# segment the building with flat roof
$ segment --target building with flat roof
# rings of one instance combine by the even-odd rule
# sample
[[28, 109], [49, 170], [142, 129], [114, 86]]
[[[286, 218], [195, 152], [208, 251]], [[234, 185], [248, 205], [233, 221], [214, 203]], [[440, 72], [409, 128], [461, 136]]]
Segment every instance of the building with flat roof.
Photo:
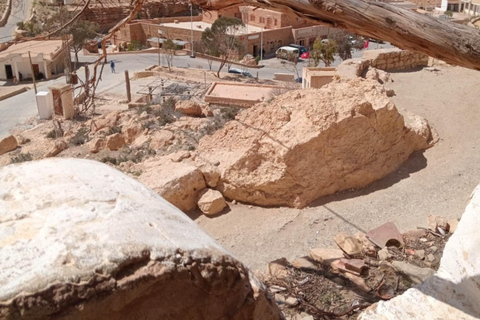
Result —
[[19, 80], [33, 78], [29, 57], [29, 51], [31, 57], [33, 68], [33, 72], [36, 79], [50, 79], [55, 74], [59, 74], [64, 72], [64, 53], [61, 40], [43, 40], [39, 41], [36, 40], [32, 41], [28, 41], [15, 44], [9, 46], [0, 52], [0, 80], [12, 80], [15, 78]]
[[336, 68], [332, 67], [319, 68], [315, 67], [304, 67], [302, 71], [302, 89], [315, 88], [320, 88], [329, 83], [333, 81], [336, 72]]

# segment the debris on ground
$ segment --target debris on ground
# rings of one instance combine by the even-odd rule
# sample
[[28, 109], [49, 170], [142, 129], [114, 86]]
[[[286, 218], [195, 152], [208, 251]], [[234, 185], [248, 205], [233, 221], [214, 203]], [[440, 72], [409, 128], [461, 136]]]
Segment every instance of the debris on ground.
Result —
[[[360, 311], [378, 301], [391, 299], [417, 284], [421, 283], [434, 274], [438, 267], [446, 243], [451, 234], [437, 236], [435, 232], [428, 232], [429, 228], [413, 230], [401, 234], [391, 221], [365, 233], [362, 238], [372, 240], [370, 244], [357, 240], [363, 236], [358, 234], [354, 237], [344, 232], [336, 235], [335, 240], [340, 249], [317, 248], [312, 249], [309, 256], [297, 258], [291, 263], [284, 258], [273, 261], [268, 265], [266, 283], [273, 297], [288, 319], [302, 319], [308, 316], [315, 320], [336, 318], [347, 319], [356, 319]], [[442, 217], [434, 217], [435, 221], [447, 221]], [[370, 253], [373, 244], [375, 255]], [[430, 216], [427, 221], [428, 226], [432, 220]]]

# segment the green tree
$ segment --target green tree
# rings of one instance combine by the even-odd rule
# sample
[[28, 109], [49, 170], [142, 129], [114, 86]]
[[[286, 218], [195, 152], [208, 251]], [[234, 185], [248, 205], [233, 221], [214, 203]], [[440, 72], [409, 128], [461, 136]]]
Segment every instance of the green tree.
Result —
[[363, 49], [365, 42], [362, 37], [356, 35], [343, 30], [341, 30], [334, 34], [332, 38], [336, 41], [337, 45], [337, 52], [343, 61], [352, 58], [352, 50], [355, 49], [359, 50]]
[[177, 45], [171, 39], [167, 39], [162, 45], [162, 47], [165, 51], [165, 55], [167, 63], [168, 69], [169, 67], [169, 72], [171, 72], [171, 68], [173, 64], [173, 59], [175, 55], [177, 47]]
[[220, 77], [220, 72], [228, 60], [234, 56], [238, 56], [243, 49], [243, 44], [236, 36], [244, 25], [241, 19], [222, 16], [213, 23], [211, 28], [206, 28], [202, 35], [202, 43], [206, 49], [206, 53], [213, 56], [221, 58], [219, 69], [217, 71], [217, 77]]
[[332, 39], [328, 39], [328, 40], [324, 42], [318, 37], [313, 44], [313, 49], [311, 53], [311, 56], [314, 62], [316, 68], [321, 60], [325, 65], [325, 67], [329, 67], [334, 61], [334, 56], [337, 52], [338, 48], [336, 41]]
[[73, 40], [72, 47], [75, 53], [76, 62], [80, 61], [78, 60], [78, 52], [83, 49], [84, 44], [89, 40], [95, 38], [97, 35], [97, 29], [100, 27], [95, 23], [84, 20], [77, 20], [69, 27], [68, 33], [72, 35]]

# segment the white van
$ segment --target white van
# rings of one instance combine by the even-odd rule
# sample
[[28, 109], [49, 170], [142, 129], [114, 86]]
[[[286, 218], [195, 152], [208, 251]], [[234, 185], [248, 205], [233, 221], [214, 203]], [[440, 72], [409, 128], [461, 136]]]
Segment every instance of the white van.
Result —
[[279, 48], [278, 48], [276, 52], [276, 55], [277, 59], [281, 59], [290, 60], [298, 59], [299, 55], [299, 49], [287, 46], [283, 46]]

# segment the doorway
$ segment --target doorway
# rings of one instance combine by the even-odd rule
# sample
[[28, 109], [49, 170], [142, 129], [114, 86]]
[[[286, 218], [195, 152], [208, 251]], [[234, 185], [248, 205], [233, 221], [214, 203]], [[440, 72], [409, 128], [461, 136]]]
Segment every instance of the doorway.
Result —
[[13, 73], [12, 66], [10, 65], [5, 65], [5, 69], [7, 81], [9, 79], [13, 79]]
[[35, 79], [38, 80], [39, 78], [39, 65], [37, 64], [33, 64], [33, 70]]
[[259, 51], [258, 49], [258, 45], [253, 45], [253, 55], [254, 57], [258, 56]]

